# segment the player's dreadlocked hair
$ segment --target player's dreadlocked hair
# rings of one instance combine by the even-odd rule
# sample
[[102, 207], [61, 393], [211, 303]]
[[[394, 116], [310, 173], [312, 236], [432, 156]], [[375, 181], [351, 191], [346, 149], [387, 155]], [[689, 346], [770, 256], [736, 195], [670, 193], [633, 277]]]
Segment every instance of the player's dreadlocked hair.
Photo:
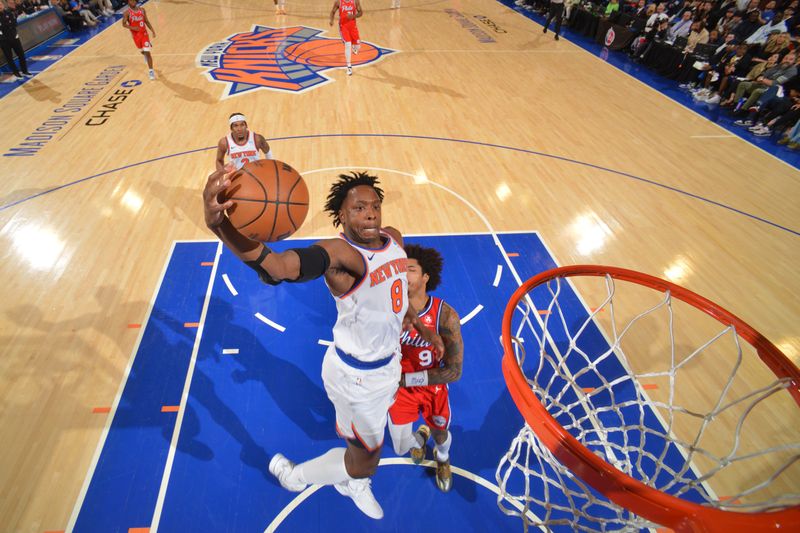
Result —
[[376, 192], [382, 202], [384, 197], [383, 190], [378, 186], [379, 182], [377, 176], [372, 176], [364, 172], [356, 172], [354, 171], [349, 174], [340, 174], [338, 180], [331, 187], [325, 206], [325, 210], [333, 219], [333, 224], [336, 228], [341, 225], [341, 220], [339, 214], [343, 203], [349, 191], [353, 188], [360, 185], [367, 185], [372, 187]]
[[443, 266], [443, 259], [440, 253], [436, 250], [432, 248], [426, 248], [416, 244], [405, 243], [404, 248], [408, 258], [417, 260], [421, 268], [423, 273], [428, 275], [427, 290], [431, 291], [436, 289], [441, 281], [441, 274]]

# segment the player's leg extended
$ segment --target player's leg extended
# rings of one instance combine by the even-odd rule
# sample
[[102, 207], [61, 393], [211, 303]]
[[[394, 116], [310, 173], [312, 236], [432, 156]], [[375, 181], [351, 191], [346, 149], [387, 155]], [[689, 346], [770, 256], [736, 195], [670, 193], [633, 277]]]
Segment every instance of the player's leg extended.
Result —
[[449, 430], [451, 415], [449, 401], [449, 392], [446, 386], [433, 388], [429, 412], [424, 413], [426, 422], [430, 424], [435, 445], [433, 454], [437, 464], [436, 477], [437, 485], [444, 493], [452, 488], [452, 475], [450, 467], [449, 452], [452, 441], [452, 436]]
[[393, 446], [396, 455], [403, 456], [415, 448], [423, 448], [424, 444], [418, 434], [413, 431], [413, 424], [409, 423], [400, 425], [395, 425], [390, 417], [389, 424], [389, 431]]
[[143, 51], [142, 53], [144, 57], [148, 67], [151, 71], [153, 68], [153, 62], [151, 53], [148, 51]]
[[394, 403], [389, 410], [389, 432], [395, 453], [399, 456], [403, 456], [411, 450], [424, 447], [424, 442], [420, 436], [413, 432], [413, 424], [419, 418], [420, 408], [418, 399], [413, 389], [401, 388], [397, 392]]
[[351, 35], [351, 41], [353, 45], [353, 53], [358, 55], [360, 48], [360, 37], [357, 24], [354, 22], [350, 33]]

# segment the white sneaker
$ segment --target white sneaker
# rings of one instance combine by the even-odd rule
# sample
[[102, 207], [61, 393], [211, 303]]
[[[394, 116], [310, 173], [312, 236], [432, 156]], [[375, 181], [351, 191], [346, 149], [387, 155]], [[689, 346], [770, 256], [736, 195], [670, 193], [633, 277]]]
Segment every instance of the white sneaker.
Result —
[[295, 464], [280, 453], [276, 453], [270, 461], [268, 468], [269, 472], [274, 475], [285, 489], [294, 492], [302, 492], [307, 486], [307, 484], [299, 482], [294, 482], [288, 479], [294, 468]]
[[703, 100], [705, 103], [710, 104], [717, 104], [720, 102], [720, 98], [719, 94], [712, 94]]
[[150, 80], [155, 80], [156, 78], [156, 76], [154, 70], [150, 69], [152, 70], [149, 70], [148, 76]]
[[335, 489], [342, 495], [350, 497], [361, 511], [367, 516], [376, 520], [382, 519], [384, 515], [382, 508], [375, 498], [371, 490], [371, 480], [367, 478], [365, 479], [354, 479], [334, 485]]
[[350, 76], [352, 75], [352, 68], [348, 66], [347, 69], [347, 75]]

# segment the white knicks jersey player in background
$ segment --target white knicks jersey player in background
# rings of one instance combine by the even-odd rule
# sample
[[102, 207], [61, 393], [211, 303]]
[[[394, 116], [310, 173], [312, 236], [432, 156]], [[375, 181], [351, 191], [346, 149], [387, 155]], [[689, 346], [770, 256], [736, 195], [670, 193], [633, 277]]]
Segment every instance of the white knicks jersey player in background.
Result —
[[219, 140], [216, 158], [216, 170], [222, 170], [226, 167], [225, 158], [229, 159], [229, 169], [240, 170], [247, 162], [263, 159], [274, 159], [269, 145], [264, 136], [249, 130], [245, 116], [240, 113], [234, 113], [229, 118], [230, 132]]

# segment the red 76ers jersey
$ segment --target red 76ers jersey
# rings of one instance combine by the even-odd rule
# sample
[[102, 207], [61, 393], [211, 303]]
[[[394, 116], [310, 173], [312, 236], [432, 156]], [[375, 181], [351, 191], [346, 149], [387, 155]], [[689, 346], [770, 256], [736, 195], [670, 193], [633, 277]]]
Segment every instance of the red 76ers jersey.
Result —
[[339, 15], [339, 19], [340, 25], [342, 25], [355, 22], [355, 18], [351, 19], [347, 16], [352, 13], [355, 17], [356, 9], [355, 0], [340, 0]]
[[[422, 371], [440, 366], [439, 357], [434, 347], [423, 339], [415, 329], [409, 331], [403, 331], [400, 338], [402, 355], [401, 364], [403, 373]], [[419, 318], [424, 325], [438, 333], [440, 316], [443, 303], [442, 299], [430, 296], [425, 309], [419, 313]]]
[[146, 31], [146, 28], [144, 20], [144, 13], [141, 8], [129, 10], [128, 17], [128, 22], [130, 26], [131, 31], [135, 32], [140, 31]]

